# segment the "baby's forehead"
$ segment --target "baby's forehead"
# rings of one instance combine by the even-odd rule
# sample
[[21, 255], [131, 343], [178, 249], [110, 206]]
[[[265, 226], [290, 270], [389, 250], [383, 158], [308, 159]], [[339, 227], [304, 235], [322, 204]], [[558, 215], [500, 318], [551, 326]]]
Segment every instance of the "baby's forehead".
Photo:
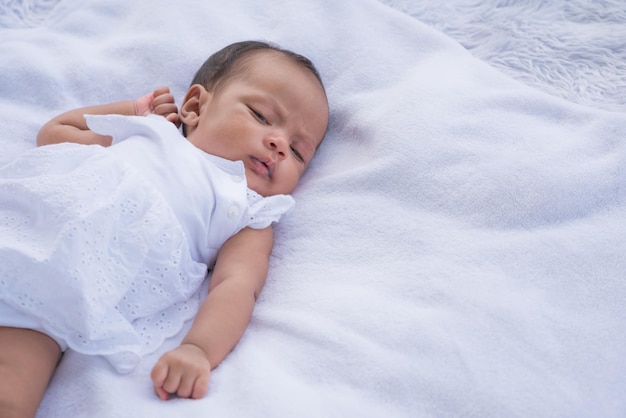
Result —
[[241, 57], [235, 65], [238, 71], [242, 77], [253, 77], [258, 75], [258, 70], [270, 66], [283, 69], [284, 68], [293, 67], [296, 62], [285, 54], [281, 52], [270, 49], [261, 49], [248, 52], [247, 54]]
[[253, 76], [257, 75], [260, 68], [268, 68], [272, 70], [291, 71], [302, 72], [310, 75], [317, 79], [320, 88], [324, 91], [321, 81], [316, 73], [303, 62], [283, 51], [271, 49], [260, 49], [258, 50], [250, 51], [247, 55], [243, 56], [238, 64], [239, 70], [243, 76]]
[[[316, 70], [310, 67], [293, 56], [281, 51], [268, 49], [254, 51], [248, 58], [247, 62], [242, 62], [240, 69], [242, 78], [250, 80], [264, 77], [269, 74], [277, 75], [282, 74], [279, 83], [284, 86], [288, 86], [296, 80], [307, 85], [317, 91], [323, 96], [328, 107], [326, 92], [321, 79]], [[293, 86], [289, 87], [301, 89], [306, 87], [301, 84], [295, 87]], [[298, 75], [305, 74], [304, 78]]]

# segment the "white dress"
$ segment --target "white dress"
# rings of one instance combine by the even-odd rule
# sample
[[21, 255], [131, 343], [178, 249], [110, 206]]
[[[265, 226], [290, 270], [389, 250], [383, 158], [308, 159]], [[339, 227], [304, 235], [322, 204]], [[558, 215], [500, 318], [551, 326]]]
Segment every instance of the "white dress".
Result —
[[222, 244], [244, 227], [266, 228], [293, 207], [293, 199], [286, 195], [263, 197], [247, 188], [243, 163], [230, 161], [204, 153], [188, 142], [171, 123], [160, 117], [107, 116], [86, 116], [91, 130], [113, 136], [113, 145], [107, 148], [66, 143], [31, 149], [0, 170], [0, 325], [14, 326], [11, 315], [32, 318], [38, 327], [62, 344], [82, 353], [105, 356], [119, 372], [127, 372], [135, 368], [142, 356], [157, 349], [165, 338], [175, 335], [196, 312], [200, 302], [199, 289]]

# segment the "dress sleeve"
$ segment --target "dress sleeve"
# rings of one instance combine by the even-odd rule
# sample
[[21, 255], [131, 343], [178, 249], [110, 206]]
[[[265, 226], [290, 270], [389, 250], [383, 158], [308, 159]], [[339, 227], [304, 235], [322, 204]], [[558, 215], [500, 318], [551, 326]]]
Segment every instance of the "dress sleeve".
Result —
[[249, 189], [248, 195], [249, 205], [248, 218], [247, 222], [249, 227], [256, 229], [262, 229], [267, 227], [274, 223], [278, 222], [282, 217], [292, 210], [295, 205], [295, 201], [290, 195], [277, 195], [266, 197], [262, 197]]
[[159, 130], [176, 129], [174, 125], [162, 117], [157, 115], [141, 116], [129, 116], [113, 114], [107, 115], [88, 115], [84, 115], [88, 126], [92, 131], [101, 135], [107, 135], [113, 138], [112, 144], [119, 142], [131, 136], [139, 135], [151, 138], [160, 138]]

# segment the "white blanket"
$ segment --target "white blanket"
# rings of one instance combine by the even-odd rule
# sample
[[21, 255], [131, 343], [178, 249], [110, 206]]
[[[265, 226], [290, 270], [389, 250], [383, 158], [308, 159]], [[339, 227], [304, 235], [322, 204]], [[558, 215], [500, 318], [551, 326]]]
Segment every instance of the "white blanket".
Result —
[[[137, 97], [160, 85], [169, 85], [180, 101], [194, 72], [209, 54], [231, 42], [247, 39], [266, 39], [309, 56], [318, 66], [327, 87], [332, 113], [329, 134], [296, 193], [297, 209], [279, 226], [268, 279], [250, 326], [239, 345], [213, 373], [209, 393], [203, 400], [157, 400], [148, 374], [159, 353], [178, 344], [183, 332], [128, 375], [117, 375], [105, 360], [67, 352], [43, 401], [38, 417], [217, 417], [624, 416], [626, 412], [626, 132], [625, 95], [578, 94], [545, 78], [546, 91], [593, 106], [578, 105], [517, 81], [476, 57], [455, 40], [416, 19], [426, 9], [390, 1], [396, 8], [374, 1], [231, 1], [0, 0], [0, 164], [33, 145], [39, 126], [57, 113], [74, 107]], [[595, 28], [618, 54], [624, 54], [623, 37], [611, 27], [611, 16], [625, 17], [619, 0]], [[553, 33], [549, 18], [531, 2], [523, 1], [524, 14], [509, 14], [512, 22], [497, 22], [504, 29], [519, 30], [527, 19], [541, 18], [546, 36]], [[471, 7], [435, 9], [443, 30]], [[489, 51], [464, 43], [475, 55], [507, 53], [507, 43]], [[486, 13], [464, 29], [495, 22]], [[577, 52], [576, 39], [564, 37], [562, 43]], [[608, 74], [591, 74], [587, 80], [606, 80]], [[574, 53], [568, 59], [574, 72], [579, 61]], [[589, 6], [589, 19], [599, 19], [597, 11]]]

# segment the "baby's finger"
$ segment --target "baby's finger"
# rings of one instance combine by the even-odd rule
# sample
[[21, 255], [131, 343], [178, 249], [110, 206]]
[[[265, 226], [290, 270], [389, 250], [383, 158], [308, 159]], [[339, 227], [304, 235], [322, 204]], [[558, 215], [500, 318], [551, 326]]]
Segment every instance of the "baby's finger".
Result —
[[180, 127], [180, 123], [179, 115], [176, 113], [172, 113], [168, 115], [167, 114], [166, 118], [169, 122], [173, 123], [176, 127]]
[[177, 393], [181, 383], [182, 377], [181, 373], [177, 371], [170, 369], [167, 377], [165, 381], [162, 386], [162, 387], [167, 393], [172, 394]]
[[170, 396], [170, 394], [161, 387], [156, 387], [154, 388], [155, 392], [159, 398], [159, 399], [164, 400], [168, 400]]
[[210, 377], [210, 372], [208, 372], [199, 376], [195, 381], [195, 382], [191, 396], [192, 399], [198, 399], [203, 398], [206, 394], [208, 390]]
[[154, 93], [155, 96], [158, 96], [164, 94], [170, 93], [170, 89], [166, 86], [160, 86], [155, 89], [153, 93]]
[[196, 375], [189, 375], [183, 377], [180, 382], [177, 392], [177, 396], [181, 398], [190, 398], [193, 392], [194, 384], [196, 379]]
[[153, 108], [153, 113], [159, 115], [166, 116], [169, 114], [174, 113], [178, 113], [178, 109], [176, 105], [172, 103], [164, 103]]
[[163, 385], [167, 377], [169, 368], [167, 365], [161, 362], [157, 362], [157, 364], [153, 368], [151, 372], [151, 378], [153, 382], [155, 392], [161, 400], [166, 400], [170, 397], [168, 393], [164, 388], [163, 390]]
[[166, 106], [172, 106], [176, 107], [175, 102], [173, 95], [169, 94], [164, 94], [166, 95], [156, 96], [155, 97], [151, 104], [151, 107], [153, 110], [159, 107]]

